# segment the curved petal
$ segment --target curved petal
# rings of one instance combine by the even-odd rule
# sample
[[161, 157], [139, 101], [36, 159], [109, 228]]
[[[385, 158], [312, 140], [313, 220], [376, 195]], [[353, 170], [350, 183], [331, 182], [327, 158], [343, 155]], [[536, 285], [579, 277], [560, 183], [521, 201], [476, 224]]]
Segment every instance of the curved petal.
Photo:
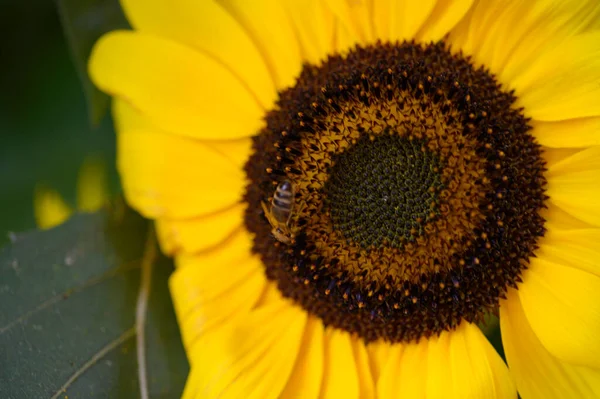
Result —
[[552, 148], [542, 147], [543, 151], [542, 155], [546, 163], [546, 167], [550, 168], [555, 164], [581, 151], [581, 148]]
[[390, 399], [399, 397], [398, 391], [398, 375], [399, 375], [403, 357], [404, 345], [401, 344], [391, 345], [385, 356], [385, 360], [377, 365], [378, 372], [377, 370], [376, 390], [378, 398], [383, 399]]
[[188, 0], [173, 2], [166, 0], [121, 0], [121, 4], [131, 24], [136, 30], [161, 36], [193, 47], [217, 60], [242, 82], [246, 85], [264, 108], [271, 108], [276, 98], [276, 92], [275, 87], [265, 63], [260, 54], [242, 28], [217, 2]]
[[398, 344], [394, 345], [389, 343], [382, 340], [378, 340], [378, 341], [370, 343], [367, 348], [369, 355], [371, 367], [371, 372], [376, 383], [380, 376], [382, 371], [386, 364], [390, 356], [391, 351], [396, 350], [402, 346]]
[[283, 300], [254, 311], [238, 322], [229, 325], [204, 338], [194, 349], [192, 355], [193, 361], [185, 392], [183, 397], [222, 398], [278, 398], [290, 376], [298, 355], [307, 318], [305, 312]]
[[530, 122], [533, 128], [532, 133], [536, 138], [540, 144], [548, 147], [561, 148], [579, 148], [600, 145], [600, 117], [589, 117], [591, 118], [568, 119], [568, 120], [552, 122], [534, 121]]
[[281, 90], [293, 85], [302, 67], [302, 60], [298, 41], [291, 22], [281, 1], [275, 0], [254, 0], [250, 2], [243, 0], [225, 0], [220, 3], [244, 29], [262, 55], [275, 82], [277, 89]]
[[328, 328], [325, 332], [325, 338], [324, 351], [325, 349], [323, 375], [320, 394], [319, 398], [358, 398], [361, 392], [361, 388], [358, 366], [353, 354], [351, 337], [347, 332], [332, 328]]
[[375, 380], [370, 368], [369, 357], [366, 346], [362, 338], [356, 337], [351, 337], [351, 343], [356, 364], [360, 390], [359, 395], [360, 398], [376, 398], [375, 389]]
[[170, 254], [181, 251], [189, 253], [194, 253], [212, 249], [222, 243], [243, 225], [245, 206], [240, 203], [221, 211], [200, 217], [188, 219], [169, 219], [161, 218], [156, 221], [156, 230], [163, 253]]
[[309, 316], [299, 354], [289, 379], [280, 397], [283, 399], [292, 399], [301, 398], [305, 399], [318, 398], [323, 375], [324, 353], [324, 327], [322, 321], [312, 316]]
[[346, 26], [336, 19], [334, 30], [334, 43], [335, 49], [338, 53], [342, 54], [346, 54], [350, 49], [354, 47], [359, 43], [357, 39], [352, 35]]
[[551, 399], [578, 398], [596, 398], [600, 392], [600, 370], [594, 370], [587, 367], [576, 366], [562, 362], [550, 354], [542, 344], [532, 329], [523, 311], [517, 290], [509, 289], [506, 300], [501, 302], [500, 311], [500, 319], [503, 345], [511, 373], [514, 378], [519, 392], [523, 399], [534, 399], [538, 398]]
[[221, 64], [208, 56], [177, 43], [144, 33], [125, 31], [115, 31], [104, 36], [97, 42], [90, 57], [89, 72], [94, 83], [102, 90], [112, 95], [126, 99], [136, 109], [165, 131], [202, 139], [228, 139], [252, 136], [261, 129], [264, 110], [242, 82]]
[[591, 228], [564, 230], [549, 225], [544, 237], [539, 242], [539, 248], [535, 253], [538, 258], [548, 262], [569, 266], [593, 274], [600, 277], [600, 234], [600, 229], [596, 228]]
[[235, 319], [246, 317], [261, 295], [267, 282], [260, 259], [250, 253], [251, 239], [248, 233], [240, 232], [229, 239], [225, 248], [196, 255], [181, 255], [176, 258], [177, 268], [171, 277], [169, 282], [174, 305], [181, 329], [184, 344], [188, 350], [197, 344], [198, 340], [209, 331], [223, 325], [233, 323]]
[[318, 64], [328, 56], [334, 52], [335, 18], [329, 9], [325, 6], [321, 0], [298, 0], [291, 2], [283, 2], [289, 18], [292, 22], [298, 39], [303, 60], [314, 64]]
[[280, 303], [283, 297], [280, 291], [277, 287], [277, 283], [273, 281], [268, 280], [266, 285], [262, 292], [260, 297], [256, 303], [253, 309], [258, 309], [264, 307], [272, 305], [274, 303]]
[[525, 107], [525, 113], [535, 120], [550, 121], [557, 121], [576, 118], [600, 116], [600, 84], [600, 31], [595, 31], [579, 35], [569, 39], [542, 54], [538, 55], [525, 71], [510, 80], [510, 87], [515, 89], [517, 97], [517, 106]]
[[436, 4], [436, 0], [426, 0], [417, 2], [409, 0], [383, 0], [373, 2], [373, 26], [377, 39], [384, 41], [400, 41], [413, 39], [424, 23], [432, 12]]
[[340, 46], [338, 42], [338, 50], [342, 51], [346, 50], [355, 43], [365, 44], [374, 42], [376, 38], [372, 21], [373, 5], [372, 0], [324, 0], [338, 19], [340, 27], [343, 27], [344, 31], [349, 37], [343, 41], [344, 45]]
[[[512, 51], [504, 54], [506, 58], [502, 71], [503, 81], [508, 81], [526, 71], [537, 60], [540, 55], [553, 50], [565, 40], [593, 29], [593, 25], [600, 19], [600, 4], [594, 0], [553, 0], [532, 3], [528, 1], [520, 4], [533, 11], [529, 12], [519, 9], [515, 15], [519, 23], [508, 27], [509, 34], [517, 28], [522, 26], [522, 30], [517, 30], [517, 35], [510, 35], [515, 40], [511, 45]], [[530, 25], [523, 20], [523, 15], [527, 15], [526, 20], [530, 20]]]
[[415, 37], [424, 42], [436, 41], [440, 40], [452, 30], [467, 13], [474, 3], [474, 0], [437, 0], [433, 9]]
[[522, 275], [523, 282], [519, 287], [519, 297], [529, 324], [546, 349], [559, 359], [575, 364], [600, 368], [600, 290], [600, 277], [582, 270], [540, 259], [533, 258], [528, 269]]
[[114, 111], [117, 121], [117, 165], [121, 176], [123, 189], [130, 204], [148, 218], [171, 218], [180, 219], [209, 214], [230, 207], [240, 200], [245, 186], [245, 175], [240, 167], [231, 162], [227, 157], [204, 142], [161, 132], [152, 127], [143, 118], [137, 117], [135, 111], [124, 102], [117, 100], [114, 104]]
[[551, 202], [547, 202], [547, 207], [541, 210], [540, 214], [546, 221], [546, 227], [552, 227], [565, 230], [593, 228], [594, 226], [584, 222], [580, 219], [576, 218], [556, 205]]
[[205, 143], [208, 145], [240, 168], [243, 169], [253, 151], [252, 144], [252, 138], [241, 138], [243, 139], [229, 140], [211, 140]]
[[[526, 73], [539, 57], [546, 52], [554, 49], [570, 37], [585, 31], [593, 20], [597, 20], [600, 14], [600, 5], [594, 0], [556, 0], [531, 2], [491, 0], [478, 2], [469, 13], [453, 31], [450, 40], [455, 47], [471, 55], [476, 63], [487, 67], [506, 85], [512, 88], [511, 82], [522, 73]], [[547, 81], [536, 76], [536, 80], [551, 88]]]
[[549, 166], [546, 176], [548, 183], [547, 193], [551, 202], [559, 206], [573, 216], [595, 226], [600, 226], [600, 146], [588, 148]]
[[516, 398], [516, 392], [506, 366], [477, 326], [464, 322], [453, 332], [444, 332], [439, 336], [421, 340], [417, 343], [405, 344], [402, 350], [392, 350], [378, 382], [378, 393], [380, 398], [415, 398], [419, 397], [436, 398]]

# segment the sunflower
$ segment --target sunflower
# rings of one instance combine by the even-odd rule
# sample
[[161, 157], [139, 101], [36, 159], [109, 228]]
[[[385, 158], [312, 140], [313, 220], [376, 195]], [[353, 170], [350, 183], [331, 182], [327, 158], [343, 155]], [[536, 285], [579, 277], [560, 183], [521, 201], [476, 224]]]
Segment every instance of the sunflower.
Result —
[[[120, 1], [134, 31], [110, 32], [96, 44], [88, 68], [97, 87], [112, 95], [118, 140], [118, 166], [128, 203], [155, 221], [162, 249], [175, 258], [177, 267], [169, 283], [191, 368], [183, 397], [309, 398], [313, 397], [496, 398], [581, 398], [600, 397], [600, 30], [600, 5], [597, 1], [339, 0]], [[507, 366], [476, 325], [488, 312], [499, 313]]]

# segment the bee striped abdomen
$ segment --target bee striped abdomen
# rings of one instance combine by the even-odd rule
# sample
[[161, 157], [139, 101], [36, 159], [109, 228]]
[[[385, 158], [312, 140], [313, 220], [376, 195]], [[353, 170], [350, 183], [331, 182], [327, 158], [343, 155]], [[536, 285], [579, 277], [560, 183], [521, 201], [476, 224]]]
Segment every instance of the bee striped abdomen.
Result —
[[287, 180], [282, 182], [278, 185], [273, 197], [272, 204], [271, 211], [275, 219], [280, 223], [287, 223], [290, 218], [293, 206], [294, 198], [294, 192], [292, 184]]

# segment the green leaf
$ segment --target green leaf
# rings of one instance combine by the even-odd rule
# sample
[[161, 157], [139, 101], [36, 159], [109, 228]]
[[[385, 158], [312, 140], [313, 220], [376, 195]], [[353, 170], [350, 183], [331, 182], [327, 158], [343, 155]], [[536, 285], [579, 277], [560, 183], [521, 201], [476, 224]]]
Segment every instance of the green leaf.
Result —
[[67, 41], [71, 50], [72, 58], [81, 80], [88, 105], [88, 112], [90, 120], [94, 126], [99, 124], [106, 112], [109, 102], [109, 97], [94, 86], [87, 73], [87, 62], [94, 43], [105, 33], [113, 30], [130, 28], [117, 0], [57, 0], [58, 9]]
[[[112, 209], [95, 214], [76, 215], [63, 225], [48, 231], [39, 231], [13, 236], [12, 243], [0, 250], [0, 377], [0, 398], [92, 398], [96, 397], [133, 398], [140, 396], [136, 351], [136, 304], [140, 288], [141, 266], [146, 246], [149, 223], [120, 204]], [[172, 270], [172, 262], [160, 257], [153, 265], [145, 327], [145, 353], [149, 392], [151, 398], [175, 398], [180, 396], [189, 368], [182, 345], [167, 286], [168, 277]]]

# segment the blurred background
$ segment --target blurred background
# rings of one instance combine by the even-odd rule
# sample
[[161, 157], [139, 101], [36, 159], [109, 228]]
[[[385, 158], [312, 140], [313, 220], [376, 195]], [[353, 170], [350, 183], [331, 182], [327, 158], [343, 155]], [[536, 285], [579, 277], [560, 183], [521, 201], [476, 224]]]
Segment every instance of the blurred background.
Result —
[[76, 186], [79, 170], [86, 159], [100, 159], [106, 167], [109, 192], [118, 193], [118, 179], [115, 167], [115, 138], [110, 117], [106, 115], [96, 127], [90, 122], [83, 87], [76, 70], [62, 27], [55, 0], [0, 0], [0, 100], [0, 247], [8, 241], [9, 232], [18, 232], [35, 228], [33, 208], [33, 197], [36, 184], [44, 184], [57, 190], [69, 205], [76, 207]]

